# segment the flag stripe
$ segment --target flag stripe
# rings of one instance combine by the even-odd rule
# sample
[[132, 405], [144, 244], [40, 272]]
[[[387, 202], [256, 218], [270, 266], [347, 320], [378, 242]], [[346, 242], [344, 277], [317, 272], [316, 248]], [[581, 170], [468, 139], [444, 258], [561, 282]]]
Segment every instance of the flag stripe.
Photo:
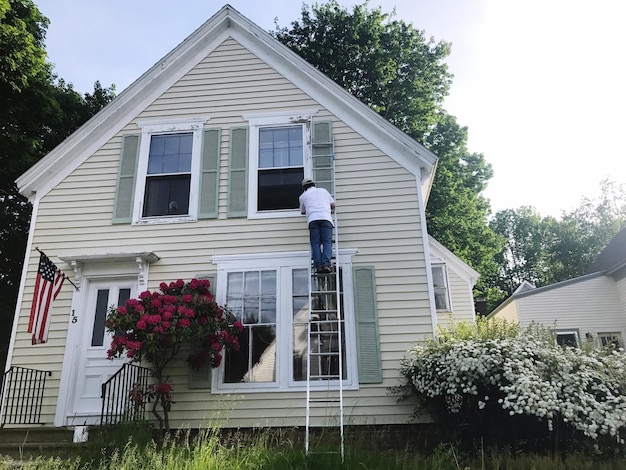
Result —
[[50, 325], [50, 310], [53, 302], [57, 297], [67, 276], [53, 264], [45, 254], [41, 252], [40, 259], [31, 308], [28, 328], [28, 332], [32, 334], [32, 344], [46, 343]]

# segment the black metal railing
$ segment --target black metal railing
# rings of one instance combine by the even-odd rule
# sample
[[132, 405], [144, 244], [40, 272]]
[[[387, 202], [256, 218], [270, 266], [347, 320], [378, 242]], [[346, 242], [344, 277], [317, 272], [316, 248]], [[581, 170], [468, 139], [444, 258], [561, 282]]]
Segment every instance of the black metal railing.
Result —
[[133, 364], [126, 363], [112, 376], [102, 385], [101, 394], [102, 402], [101, 425], [116, 424], [123, 421], [133, 421], [144, 420], [148, 389], [151, 377], [150, 369]]
[[41, 424], [41, 414], [46, 378], [51, 376], [51, 372], [16, 366], [12, 366], [2, 374], [0, 384], [0, 428], [7, 424]]

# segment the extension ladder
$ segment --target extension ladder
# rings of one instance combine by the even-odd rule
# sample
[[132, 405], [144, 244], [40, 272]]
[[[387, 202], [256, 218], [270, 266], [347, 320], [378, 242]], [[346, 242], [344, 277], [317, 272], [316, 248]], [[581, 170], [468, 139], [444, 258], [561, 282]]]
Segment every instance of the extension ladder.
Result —
[[[305, 437], [306, 454], [310, 452], [311, 428], [337, 429], [339, 434], [341, 459], [344, 460], [344, 421], [343, 398], [345, 336], [342, 311], [343, 303], [342, 274], [338, 261], [339, 257], [339, 243], [337, 213], [335, 209], [334, 217], [332, 272], [321, 274], [313, 272], [312, 262], [309, 263], [308, 282], [308, 315], [306, 393], [306, 418]], [[335, 169], [334, 144], [329, 123], [320, 123], [313, 126], [313, 132], [318, 134], [312, 140], [313, 178], [317, 186], [326, 188], [334, 197], [335, 189]]]

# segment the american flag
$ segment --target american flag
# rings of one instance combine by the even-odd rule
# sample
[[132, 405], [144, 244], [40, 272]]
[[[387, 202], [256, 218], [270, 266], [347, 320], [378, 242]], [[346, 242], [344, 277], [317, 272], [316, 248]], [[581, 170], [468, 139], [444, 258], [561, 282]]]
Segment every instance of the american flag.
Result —
[[52, 302], [56, 299], [67, 276], [42, 252], [40, 252], [40, 258], [28, 328], [28, 332], [32, 334], [32, 344], [46, 343], [50, 325], [50, 310]]

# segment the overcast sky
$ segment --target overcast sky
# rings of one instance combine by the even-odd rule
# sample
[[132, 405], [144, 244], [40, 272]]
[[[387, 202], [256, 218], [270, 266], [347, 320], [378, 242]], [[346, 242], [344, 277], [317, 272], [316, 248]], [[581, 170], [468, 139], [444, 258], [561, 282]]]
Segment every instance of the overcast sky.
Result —
[[[495, 172], [485, 194], [490, 200], [493, 211], [532, 205], [543, 215], [557, 216], [578, 206], [583, 197], [598, 197], [601, 179], [607, 178], [626, 185], [626, 154], [622, 140], [626, 123], [626, 72], [624, 48], [626, 44], [626, 0], [370, 0], [369, 7], [381, 6], [386, 13], [395, 8], [397, 17], [424, 31], [426, 36], [452, 43], [452, 52], [446, 63], [455, 77], [445, 108], [464, 126], [469, 127], [469, 151], [483, 153]], [[225, 5], [214, 0], [184, 0], [177, 2], [158, 0], [34, 0], [40, 11], [50, 19], [46, 42], [49, 61], [55, 64], [55, 72], [82, 93], [92, 91], [95, 80], [107, 87], [114, 83], [118, 94]], [[274, 18], [282, 27], [299, 18], [302, 2], [295, 0], [231, 0], [229, 4], [265, 30], [274, 29]], [[362, 1], [340, 0], [341, 4], [349, 7]]]

